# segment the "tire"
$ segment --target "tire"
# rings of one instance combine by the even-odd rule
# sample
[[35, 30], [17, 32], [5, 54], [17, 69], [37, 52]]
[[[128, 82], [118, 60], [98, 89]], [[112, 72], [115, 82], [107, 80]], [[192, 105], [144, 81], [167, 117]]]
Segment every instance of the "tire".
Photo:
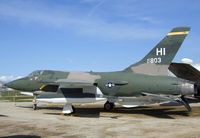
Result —
[[37, 104], [33, 104], [33, 110], [37, 110]]
[[107, 101], [104, 105], [104, 110], [109, 111], [111, 111], [114, 107], [114, 103], [112, 103]]
[[74, 106], [72, 105], [73, 112], [71, 113], [74, 114], [76, 113], [76, 110]]

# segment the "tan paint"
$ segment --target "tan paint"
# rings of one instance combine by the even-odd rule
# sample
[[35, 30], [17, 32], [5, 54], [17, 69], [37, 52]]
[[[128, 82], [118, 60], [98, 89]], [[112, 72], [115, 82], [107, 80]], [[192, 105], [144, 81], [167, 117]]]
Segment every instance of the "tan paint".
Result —
[[72, 80], [85, 81], [89, 82], [94, 83], [96, 79], [100, 79], [102, 77], [99, 75], [93, 75], [89, 73], [85, 72], [70, 72], [67, 78], [67, 79]]
[[135, 73], [137, 73], [149, 75], [158, 75], [167, 76], [168, 74], [168, 67], [170, 66], [166, 65], [160, 65], [144, 63], [145, 64], [141, 64], [136, 66], [131, 67], [131, 70]]

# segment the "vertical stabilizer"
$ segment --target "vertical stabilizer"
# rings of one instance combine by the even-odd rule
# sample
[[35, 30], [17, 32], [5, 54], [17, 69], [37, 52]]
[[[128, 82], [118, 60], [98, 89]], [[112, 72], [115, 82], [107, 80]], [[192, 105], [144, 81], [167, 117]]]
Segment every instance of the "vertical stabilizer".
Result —
[[189, 33], [190, 29], [189, 27], [179, 27], [172, 29], [172, 31], [167, 34], [164, 38], [164, 39], [159, 42], [142, 60], [137, 63], [130, 66], [123, 71], [125, 71], [137, 73], [147, 74], [150, 75], [167, 75], [168, 73], [168, 68], [175, 56], [180, 47], [188, 33]]

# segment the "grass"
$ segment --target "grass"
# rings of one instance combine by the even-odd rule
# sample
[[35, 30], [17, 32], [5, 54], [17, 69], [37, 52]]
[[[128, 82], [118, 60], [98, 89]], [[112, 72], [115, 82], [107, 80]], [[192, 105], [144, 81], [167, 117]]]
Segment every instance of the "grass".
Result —
[[1, 92], [0, 93], [0, 100], [3, 100], [13, 102], [32, 102], [32, 101], [34, 97], [32, 96], [28, 96], [20, 94], [20, 92], [18, 91], [3, 91]]

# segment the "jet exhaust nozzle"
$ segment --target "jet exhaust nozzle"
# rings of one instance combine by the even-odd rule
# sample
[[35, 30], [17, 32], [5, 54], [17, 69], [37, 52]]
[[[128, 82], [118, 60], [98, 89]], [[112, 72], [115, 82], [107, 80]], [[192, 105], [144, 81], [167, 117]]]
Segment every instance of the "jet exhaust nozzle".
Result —
[[197, 88], [195, 84], [187, 82], [183, 82], [185, 83], [182, 83], [180, 87], [181, 87], [181, 95], [190, 95], [197, 94]]

